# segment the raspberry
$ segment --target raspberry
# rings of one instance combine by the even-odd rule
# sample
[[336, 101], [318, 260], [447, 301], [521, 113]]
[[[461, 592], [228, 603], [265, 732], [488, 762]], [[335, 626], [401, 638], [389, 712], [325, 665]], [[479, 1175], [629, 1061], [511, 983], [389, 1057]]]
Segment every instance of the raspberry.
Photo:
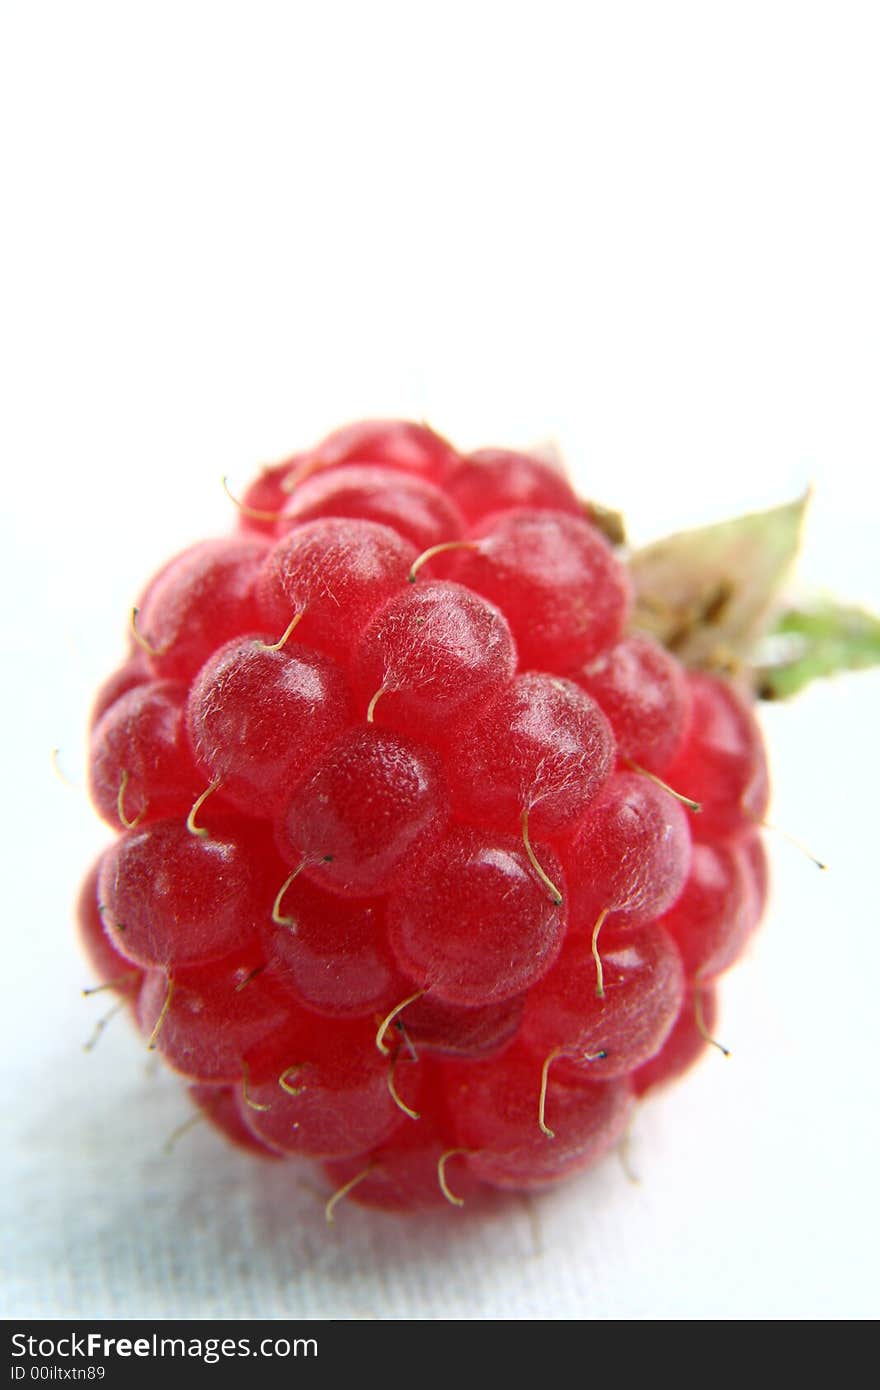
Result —
[[77, 907], [77, 916], [80, 941], [87, 960], [98, 980], [100, 989], [111, 988], [125, 1000], [135, 1002], [144, 976], [142, 969], [136, 966], [118, 951], [105, 928], [98, 886], [101, 861], [99, 860], [89, 871], [83, 883]]
[[343, 665], [347, 664], [351, 647], [372, 615], [399, 592], [417, 552], [414, 546], [388, 527], [368, 520], [322, 518], [297, 527], [268, 551], [253, 592], [262, 622], [249, 625], [251, 630], [265, 626], [282, 635], [294, 617], [302, 615], [307, 625], [297, 638], [309, 647], [324, 651]]
[[[218, 650], [201, 668], [187, 696], [188, 744], [212, 781], [222, 782], [223, 792], [243, 812], [260, 817], [280, 812], [287, 803], [289, 789], [350, 721], [350, 702], [345, 678], [335, 664], [322, 654], [292, 645], [281, 651], [264, 638], [235, 639]], [[294, 726], [299, 731], [296, 740], [289, 735]]]
[[265, 554], [266, 546], [255, 539], [235, 538], [204, 542], [183, 553], [162, 569], [148, 586], [137, 610], [136, 636], [149, 655], [151, 670], [157, 675], [189, 681], [220, 643], [260, 627], [253, 581]]
[[628, 1074], [652, 1058], [662, 1047], [676, 1022], [684, 999], [685, 981], [681, 958], [671, 933], [654, 924], [640, 930], [604, 933], [602, 948], [604, 995], [598, 996], [595, 989], [595, 965], [589, 935], [572, 933], [552, 970], [529, 992], [521, 1034], [524, 1043], [541, 1061], [554, 1053], [554, 1076], [567, 1074], [594, 1082]]
[[687, 1070], [705, 1046], [715, 1018], [717, 977], [743, 952], [766, 898], [766, 865], [756, 828], [767, 807], [767, 775], [760, 734], [746, 698], [720, 677], [687, 669], [658, 642], [630, 628], [632, 586], [627, 568], [560, 471], [540, 458], [497, 448], [464, 455], [427, 427], [400, 420], [351, 425], [265, 471], [244, 491], [235, 534], [201, 542], [168, 562], [146, 586], [134, 611], [129, 654], [96, 695], [90, 731], [90, 788], [97, 811], [119, 834], [85, 879], [78, 912], [83, 946], [99, 982], [126, 1002], [147, 1044], [184, 1078], [197, 1111], [228, 1140], [264, 1157], [318, 1161], [335, 1195], [384, 1209], [402, 1211], [477, 1204], [491, 1190], [544, 1188], [593, 1163], [620, 1139], [636, 1097]]
[[306, 478], [294, 491], [284, 506], [279, 521], [279, 530], [292, 529], [297, 523], [322, 517], [366, 519], [388, 526], [415, 545], [419, 552], [458, 537], [464, 532], [464, 521], [457, 509], [439, 488], [416, 477], [407, 476], [390, 468], [356, 465], [342, 467]]
[[237, 1083], [242, 1077], [242, 1061], [251, 1048], [286, 1026], [290, 999], [268, 972], [262, 970], [263, 961], [259, 948], [242, 946], [221, 960], [176, 968], [171, 975], [161, 968], [147, 971], [137, 1002], [138, 1021], [144, 1035], [151, 1039], [155, 1033], [155, 1046], [168, 1063], [187, 1077], [203, 1082]]
[[493, 700], [450, 740], [448, 759], [453, 797], [462, 815], [516, 832], [524, 811], [534, 833], [557, 833], [572, 829], [610, 773], [615, 755], [615, 742], [607, 721], [600, 707], [570, 681], [527, 672], [507, 682]]
[[744, 825], [759, 823], [766, 812], [769, 793], [767, 771], [761, 735], [750, 709], [734, 687], [705, 674], [692, 672], [687, 675], [691, 709], [684, 740], [674, 761], [664, 769], [664, 778], [701, 804], [701, 813], [694, 825], [699, 839], [712, 839], [734, 832]]
[[353, 675], [368, 720], [423, 737], [448, 737], [451, 721], [457, 721], [473, 707], [501, 689], [516, 670], [516, 654], [512, 636], [502, 613], [492, 604], [458, 585], [428, 582], [390, 599], [363, 633], [354, 654]]
[[238, 1095], [240, 1113], [248, 1128], [270, 1146], [286, 1153], [333, 1158], [365, 1153], [387, 1138], [399, 1123], [403, 1107], [418, 1115], [413, 1106], [418, 1103], [423, 1064], [410, 1058], [398, 1065], [395, 1057], [389, 1066], [374, 1045], [375, 1030], [371, 1018], [337, 1021], [329, 1027], [309, 1011], [291, 1004], [285, 1024], [264, 1044], [247, 1052], [247, 1082]]
[[408, 992], [408, 981], [399, 970], [388, 943], [385, 922], [385, 904], [382, 899], [344, 898], [298, 876], [295, 889], [282, 894], [280, 911], [262, 921], [261, 932], [266, 959], [300, 1001], [315, 1012], [330, 1017], [367, 1017], [377, 1011], [384, 1016]]
[[539, 459], [507, 450], [485, 449], [473, 453], [459, 460], [450, 470], [446, 479], [446, 490], [472, 525], [500, 511], [535, 507], [584, 516], [585, 510], [566, 480], [555, 468]]
[[480, 524], [472, 534], [476, 545], [459, 557], [456, 577], [502, 608], [514, 635], [522, 668], [567, 675], [581, 663], [594, 658], [621, 636], [628, 611], [630, 595], [626, 573], [599, 532], [586, 521], [555, 510], [522, 510], [507, 511]]
[[202, 778], [190, 749], [184, 719], [188, 688], [184, 682], [163, 680], [143, 680], [118, 695], [97, 722], [92, 733], [92, 753], [90, 761], [90, 789], [93, 802], [105, 820], [115, 828], [121, 823], [127, 828], [177, 815], [186, 816], [202, 786]]
[[349, 729], [312, 767], [305, 778], [291, 787], [287, 806], [277, 820], [278, 843], [283, 855], [293, 864], [303, 863], [305, 874], [343, 895], [368, 896], [390, 890], [396, 876], [405, 872], [416, 843], [435, 834], [445, 818], [447, 800], [441, 767], [433, 752], [409, 739], [365, 727]]
[[193, 834], [182, 817], [159, 821], [143, 829], [130, 830], [107, 851], [101, 863], [98, 885], [105, 925], [121, 955], [140, 966], [166, 968], [211, 961], [252, 940], [272, 898], [265, 876], [258, 837], [246, 823], [217, 817], [210, 835]]
[[650, 771], [661, 774], [681, 745], [689, 711], [689, 694], [684, 672], [677, 662], [658, 644], [643, 636], [635, 635], [622, 640], [577, 672], [574, 679], [597, 700], [612, 726], [620, 755]]
[[[388, 906], [388, 937], [395, 954], [408, 976], [435, 999], [471, 1006], [487, 1004], [521, 993], [544, 974], [560, 949], [566, 926], [564, 898], [554, 899], [532, 867], [521, 842], [514, 837], [458, 824], [432, 846], [429, 852], [408, 867], [406, 890], [392, 894]], [[543, 855], [544, 864], [561, 887], [563, 880], [554, 855], [548, 848]]]

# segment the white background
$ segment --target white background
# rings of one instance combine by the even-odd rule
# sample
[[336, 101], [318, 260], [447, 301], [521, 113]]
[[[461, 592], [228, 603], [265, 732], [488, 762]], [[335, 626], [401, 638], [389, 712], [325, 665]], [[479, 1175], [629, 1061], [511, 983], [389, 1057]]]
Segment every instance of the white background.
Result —
[[[770, 841], [775, 887], [764, 929], [749, 957], [726, 978], [720, 1030], [734, 1056], [711, 1055], [683, 1084], [639, 1110], [631, 1142], [638, 1187], [615, 1160], [534, 1204], [478, 1219], [451, 1211], [426, 1222], [341, 1209], [331, 1231], [308, 1179], [227, 1150], [202, 1128], [164, 1157], [163, 1142], [189, 1110], [174, 1077], [149, 1072], [141, 1045], [120, 1018], [90, 1056], [80, 1049], [103, 1005], [78, 995], [88, 978], [72, 935], [71, 904], [83, 871], [107, 837], [84, 796], [84, 727], [91, 691], [122, 655], [126, 614], [144, 579], [174, 550], [231, 524], [220, 476], [241, 487], [256, 468], [361, 415], [423, 416], [463, 447], [557, 441], [584, 492], [625, 510], [635, 539], [815, 490], [801, 568], [801, 582], [880, 608], [877, 556], [880, 346], [878, 10], [854, 3], [356, 4], [5, 4], [0, 37], [2, 192], [4, 728], [4, 1209], [5, 1315], [629, 1318], [860, 1317], [877, 1315], [877, 714], [878, 674], [840, 677], [763, 716], [776, 777], [773, 817], [831, 863], [823, 876], [781, 838]], [[51, 771], [54, 746], [74, 790]]]

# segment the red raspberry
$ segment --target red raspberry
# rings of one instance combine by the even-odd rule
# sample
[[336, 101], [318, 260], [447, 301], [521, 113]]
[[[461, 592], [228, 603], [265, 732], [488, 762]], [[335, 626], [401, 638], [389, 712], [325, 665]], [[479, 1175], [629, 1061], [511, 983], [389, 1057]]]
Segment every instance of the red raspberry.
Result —
[[[558, 469], [535, 457], [496, 449], [463, 456], [426, 426], [391, 420], [351, 425], [264, 473], [245, 491], [236, 535], [202, 542], [160, 569], [136, 605], [129, 656], [98, 692], [92, 715], [90, 782], [96, 809], [120, 834], [86, 878], [79, 909], [82, 942], [100, 983], [127, 1001], [148, 1044], [187, 1079], [194, 1104], [227, 1139], [264, 1156], [319, 1160], [337, 1195], [392, 1211], [470, 1204], [488, 1189], [545, 1187], [594, 1162], [619, 1139], [636, 1096], [685, 1070], [703, 1049], [714, 1020], [716, 978], [739, 954], [761, 914], [767, 873], [755, 826], [766, 810], [767, 778], [760, 733], [745, 699], [717, 677], [689, 672], [649, 638], [627, 631], [632, 590], [625, 566]], [[697, 814], [677, 794], [703, 803]]]

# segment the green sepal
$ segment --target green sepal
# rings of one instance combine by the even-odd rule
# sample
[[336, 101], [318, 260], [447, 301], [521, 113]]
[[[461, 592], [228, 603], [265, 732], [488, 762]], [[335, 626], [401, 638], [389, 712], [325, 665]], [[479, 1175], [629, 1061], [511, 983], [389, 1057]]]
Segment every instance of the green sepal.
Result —
[[791, 503], [719, 523], [674, 534], [634, 552], [630, 558], [630, 570], [636, 594], [631, 628], [651, 634], [690, 668], [741, 673], [751, 667], [755, 647], [771, 628], [779, 608], [779, 597], [798, 549], [808, 493]]
[[880, 664], [880, 619], [861, 609], [827, 599], [807, 607], [787, 609], [777, 621], [765, 641], [764, 664], [757, 666], [755, 674], [756, 693], [763, 699], [782, 699], [791, 696], [813, 680], [849, 670], [863, 669]]

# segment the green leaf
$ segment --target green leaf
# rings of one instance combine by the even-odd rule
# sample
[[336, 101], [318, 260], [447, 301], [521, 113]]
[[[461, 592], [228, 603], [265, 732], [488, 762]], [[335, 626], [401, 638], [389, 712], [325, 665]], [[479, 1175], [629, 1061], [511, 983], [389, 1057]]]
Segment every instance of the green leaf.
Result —
[[863, 669], [880, 663], [880, 619], [858, 608], [825, 600], [808, 608], [788, 610], [780, 617], [765, 642], [765, 662], [756, 670], [756, 690], [763, 699], [786, 699], [814, 679], [848, 670]]
[[636, 596], [632, 627], [652, 635], [690, 667], [719, 670], [738, 670], [750, 665], [756, 644], [771, 628], [781, 589], [797, 552], [808, 494], [780, 507], [669, 536], [633, 553], [629, 564]]

